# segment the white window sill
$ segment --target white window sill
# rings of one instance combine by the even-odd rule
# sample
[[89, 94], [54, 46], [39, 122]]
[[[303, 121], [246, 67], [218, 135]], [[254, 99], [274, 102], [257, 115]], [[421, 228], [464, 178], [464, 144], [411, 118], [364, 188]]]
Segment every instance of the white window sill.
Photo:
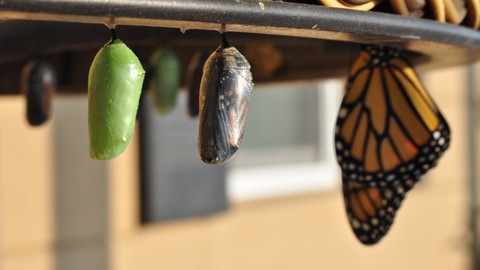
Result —
[[309, 163], [287, 164], [243, 168], [230, 168], [227, 173], [227, 189], [229, 197], [234, 201], [244, 201], [284, 196], [298, 195], [304, 193], [308, 193], [320, 191], [328, 191], [337, 188], [340, 183], [340, 172], [336, 163], [318, 162], [311, 162]]

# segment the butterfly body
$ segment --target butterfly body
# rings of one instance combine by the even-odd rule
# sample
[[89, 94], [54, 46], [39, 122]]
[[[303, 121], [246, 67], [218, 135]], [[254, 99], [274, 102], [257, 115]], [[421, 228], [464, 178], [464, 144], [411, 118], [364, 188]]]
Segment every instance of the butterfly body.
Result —
[[410, 63], [402, 55], [400, 51], [391, 48], [375, 46], [365, 46], [351, 68], [346, 93], [341, 106], [335, 130], [335, 145], [338, 163], [342, 169], [343, 189], [347, 213], [352, 229], [361, 242], [365, 244], [375, 244], [387, 233], [406, 194], [429, 169], [435, 166], [439, 158], [448, 147], [450, 139], [450, 131], [447, 123], [433, 101], [424, 88]]

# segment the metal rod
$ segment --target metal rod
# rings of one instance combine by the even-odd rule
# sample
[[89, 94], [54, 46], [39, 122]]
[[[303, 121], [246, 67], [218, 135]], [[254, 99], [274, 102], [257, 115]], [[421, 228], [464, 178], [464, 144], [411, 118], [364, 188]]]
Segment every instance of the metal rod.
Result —
[[190, 29], [197, 29], [221, 31], [224, 23], [227, 31], [307, 37], [321, 39], [376, 43], [399, 43], [409, 46], [415, 46], [421, 43], [427, 52], [432, 42], [474, 49], [480, 49], [480, 33], [468, 28], [445, 24], [440, 24], [431, 20], [419, 20], [397, 15], [375, 12], [367, 12], [344, 9], [329, 8], [324, 6], [266, 1], [262, 2], [249, 0], [178, 0], [174, 1], [168, 0], [112, 0], [108, 1], [92, 0], [37, 0], [33, 1], [5, 0], [0, 2], [0, 18], [7, 19], [36, 20], [90, 23], [112, 25], [134, 25], [179, 28], [183, 31]]

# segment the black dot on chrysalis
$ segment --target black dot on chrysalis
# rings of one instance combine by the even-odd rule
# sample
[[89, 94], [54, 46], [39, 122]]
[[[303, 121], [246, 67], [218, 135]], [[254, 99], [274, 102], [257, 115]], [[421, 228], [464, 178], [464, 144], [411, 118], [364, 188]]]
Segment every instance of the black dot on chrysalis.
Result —
[[228, 43], [225, 33], [222, 33], [222, 41], [220, 45], [210, 56], [205, 63], [200, 87], [199, 102], [199, 123], [198, 150], [202, 161], [208, 164], [219, 165], [231, 159], [238, 149], [242, 139], [244, 132], [249, 103], [253, 86], [252, 77], [250, 70], [250, 65], [245, 57], [234, 47]]

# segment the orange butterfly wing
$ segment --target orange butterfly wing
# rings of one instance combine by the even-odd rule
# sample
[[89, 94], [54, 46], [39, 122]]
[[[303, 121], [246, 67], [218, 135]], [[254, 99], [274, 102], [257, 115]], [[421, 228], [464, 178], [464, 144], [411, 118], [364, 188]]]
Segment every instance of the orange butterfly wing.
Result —
[[391, 48], [370, 45], [363, 47], [362, 51], [351, 67], [346, 93], [341, 105], [335, 131], [335, 145], [338, 162], [342, 169], [343, 189], [347, 213], [352, 229], [360, 241], [365, 244], [375, 244], [386, 234], [405, 195], [424, 173], [436, 165], [439, 158], [448, 147], [450, 139], [450, 131], [447, 123], [430, 96], [426, 91], [413, 68], [399, 51]]

